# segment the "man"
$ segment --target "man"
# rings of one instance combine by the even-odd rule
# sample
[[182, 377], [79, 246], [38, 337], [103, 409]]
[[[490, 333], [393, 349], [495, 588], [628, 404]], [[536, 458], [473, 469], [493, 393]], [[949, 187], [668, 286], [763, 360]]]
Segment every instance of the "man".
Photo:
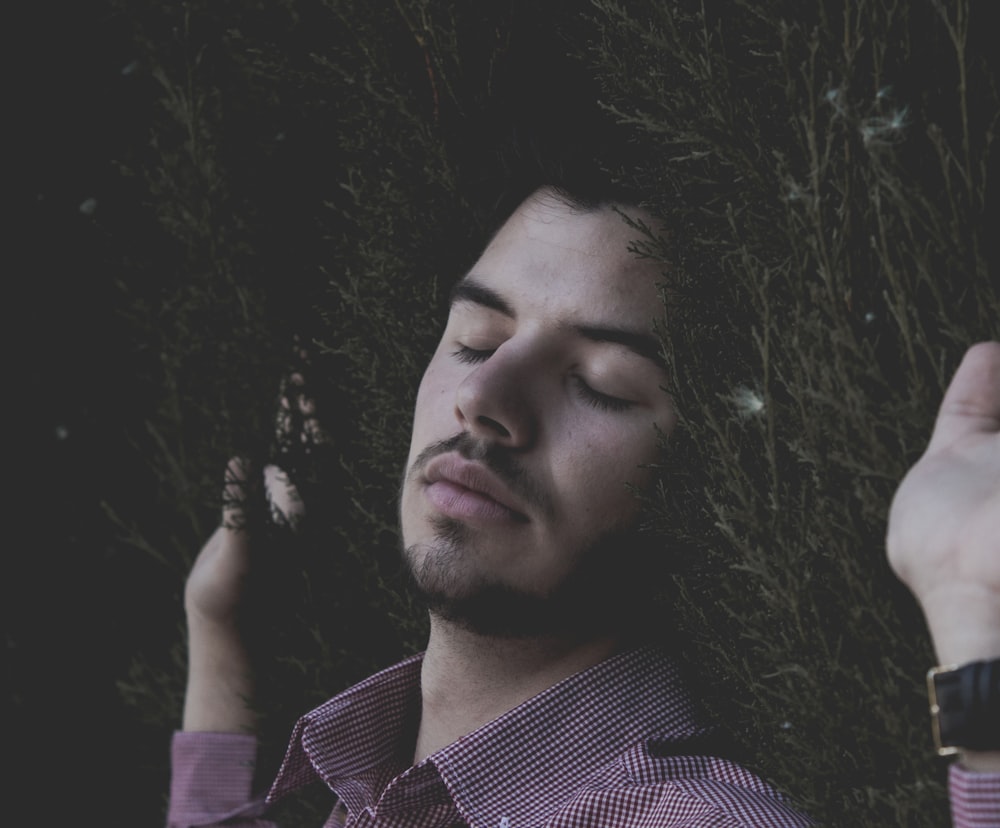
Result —
[[[420, 385], [400, 506], [405, 561], [430, 610], [430, 634], [425, 654], [374, 676], [300, 720], [271, 795], [274, 799], [321, 778], [339, 802], [327, 824], [425, 826], [800, 826], [810, 824], [768, 784], [726, 759], [701, 755], [697, 740], [705, 733], [673, 663], [655, 650], [635, 646], [637, 629], [625, 598], [641, 585], [650, 550], [617, 559], [612, 550], [637, 548], [638, 490], [650, 484], [650, 467], [676, 420], [651, 328], [659, 298], [656, 267], [626, 250], [634, 233], [609, 203], [588, 203], [549, 187], [536, 191], [513, 213], [454, 292], [448, 324]], [[923, 604], [942, 665], [1000, 658], [1000, 343], [972, 348], [950, 386], [928, 451], [900, 488], [892, 509], [888, 548], [893, 564]], [[265, 825], [247, 787], [253, 752], [247, 660], [233, 619], [246, 563], [246, 537], [224, 523], [200, 555], [185, 591], [191, 645], [183, 730], [175, 739], [171, 825]], [[1000, 824], [1000, 752], [965, 752], [951, 779], [957, 825]], [[229, 475], [236, 483], [244, 471], [234, 462]]]

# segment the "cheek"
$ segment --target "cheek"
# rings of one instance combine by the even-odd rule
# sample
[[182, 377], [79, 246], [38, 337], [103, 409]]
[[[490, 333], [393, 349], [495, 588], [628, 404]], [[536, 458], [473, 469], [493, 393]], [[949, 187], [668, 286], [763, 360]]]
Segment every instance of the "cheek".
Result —
[[434, 360], [429, 366], [422, 379], [417, 392], [414, 414], [414, 423], [415, 429], [422, 427], [426, 428], [428, 424], [438, 422], [442, 419], [442, 413], [449, 413], [454, 404], [454, 392], [447, 372]]
[[651, 480], [651, 471], [643, 466], [656, 461], [658, 454], [657, 435], [651, 423], [645, 422], [623, 429], [618, 423], [596, 430], [568, 429], [565, 461], [557, 467], [556, 472], [573, 492], [572, 498], [594, 516], [616, 516], [629, 511], [636, 504], [636, 494], [627, 487], [645, 488]]

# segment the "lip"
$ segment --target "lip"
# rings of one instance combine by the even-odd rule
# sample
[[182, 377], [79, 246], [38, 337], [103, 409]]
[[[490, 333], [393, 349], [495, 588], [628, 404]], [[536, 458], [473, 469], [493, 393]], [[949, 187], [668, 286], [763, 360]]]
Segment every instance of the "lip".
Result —
[[424, 474], [425, 494], [435, 508], [446, 516], [465, 521], [478, 522], [503, 522], [524, 523], [529, 520], [518, 501], [503, 482], [484, 465], [464, 459], [452, 452], [435, 457], [427, 466]]

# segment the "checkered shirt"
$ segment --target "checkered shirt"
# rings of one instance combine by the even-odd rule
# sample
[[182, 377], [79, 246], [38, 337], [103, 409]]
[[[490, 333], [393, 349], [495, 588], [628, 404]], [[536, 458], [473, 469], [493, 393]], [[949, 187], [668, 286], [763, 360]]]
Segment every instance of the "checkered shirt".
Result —
[[408, 769], [400, 750], [412, 749], [413, 726], [419, 711], [419, 657], [412, 658], [363, 682], [304, 717], [296, 727], [285, 761], [268, 798], [273, 800], [319, 778], [335, 792], [348, 811], [346, 825], [403, 828], [537, 828], [709, 826], [804, 826], [811, 823], [787, 805], [770, 785], [728, 760], [694, 754], [687, 748], [705, 732], [671, 662], [652, 649], [628, 651], [562, 681]]
[[[420, 702], [420, 656], [411, 658], [360, 683], [303, 717], [297, 724], [281, 770], [267, 798], [273, 801], [321, 779], [340, 800], [325, 828], [384, 826], [395, 828], [527, 828], [534, 825], [549, 828], [709, 828], [806, 826], [810, 821], [793, 810], [769, 784], [728, 760], [703, 754], [696, 744], [704, 733], [672, 663], [651, 649], [627, 652], [566, 679], [412, 767], [408, 767]], [[255, 746], [253, 738], [231, 734], [177, 733], [174, 740], [169, 827], [223, 825], [229, 828], [274, 828], [263, 816], [266, 803], [250, 794]], [[975, 774], [953, 764], [950, 777], [954, 828], [1000, 828], [1000, 774]]]

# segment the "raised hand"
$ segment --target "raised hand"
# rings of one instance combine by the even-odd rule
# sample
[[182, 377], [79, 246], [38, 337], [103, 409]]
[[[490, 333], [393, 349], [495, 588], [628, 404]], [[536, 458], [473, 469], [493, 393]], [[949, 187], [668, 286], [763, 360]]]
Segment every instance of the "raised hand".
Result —
[[891, 508], [887, 541], [890, 563], [903, 582], [912, 590], [924, 610], [940, 663], [959, 663], [1000, 657], [1000, 342], [979, 343], [967, 352], [944, 397], [928, 449], [899, 486]]
[[[247, 503], [252, 494], [263, 489], [271, 522], [296, 529], [304, 513], [303, 501], [286, 473], [274, 464], [257, 471], [244, 459], [235, 458], [228, 462], [225, 474], [221, 523], [200, 551], [185, 584], [184, 602], [188, 629], [189, 668], [182, 727], [189, 731], [240, 732], [252, 729], [255, 717], [252, 708], [253, 678], [240, 621], [241, 612], [246, 609], [252, 545], [261, 539], [252, 537], [247, 524]], [[301, 374], [293, 373], [283, 389], [277, 422], [278, 447], [290, 445], [296, 440], [307, 447], [325, 438], [316, 419], [314, 403], [305, 395]]]

